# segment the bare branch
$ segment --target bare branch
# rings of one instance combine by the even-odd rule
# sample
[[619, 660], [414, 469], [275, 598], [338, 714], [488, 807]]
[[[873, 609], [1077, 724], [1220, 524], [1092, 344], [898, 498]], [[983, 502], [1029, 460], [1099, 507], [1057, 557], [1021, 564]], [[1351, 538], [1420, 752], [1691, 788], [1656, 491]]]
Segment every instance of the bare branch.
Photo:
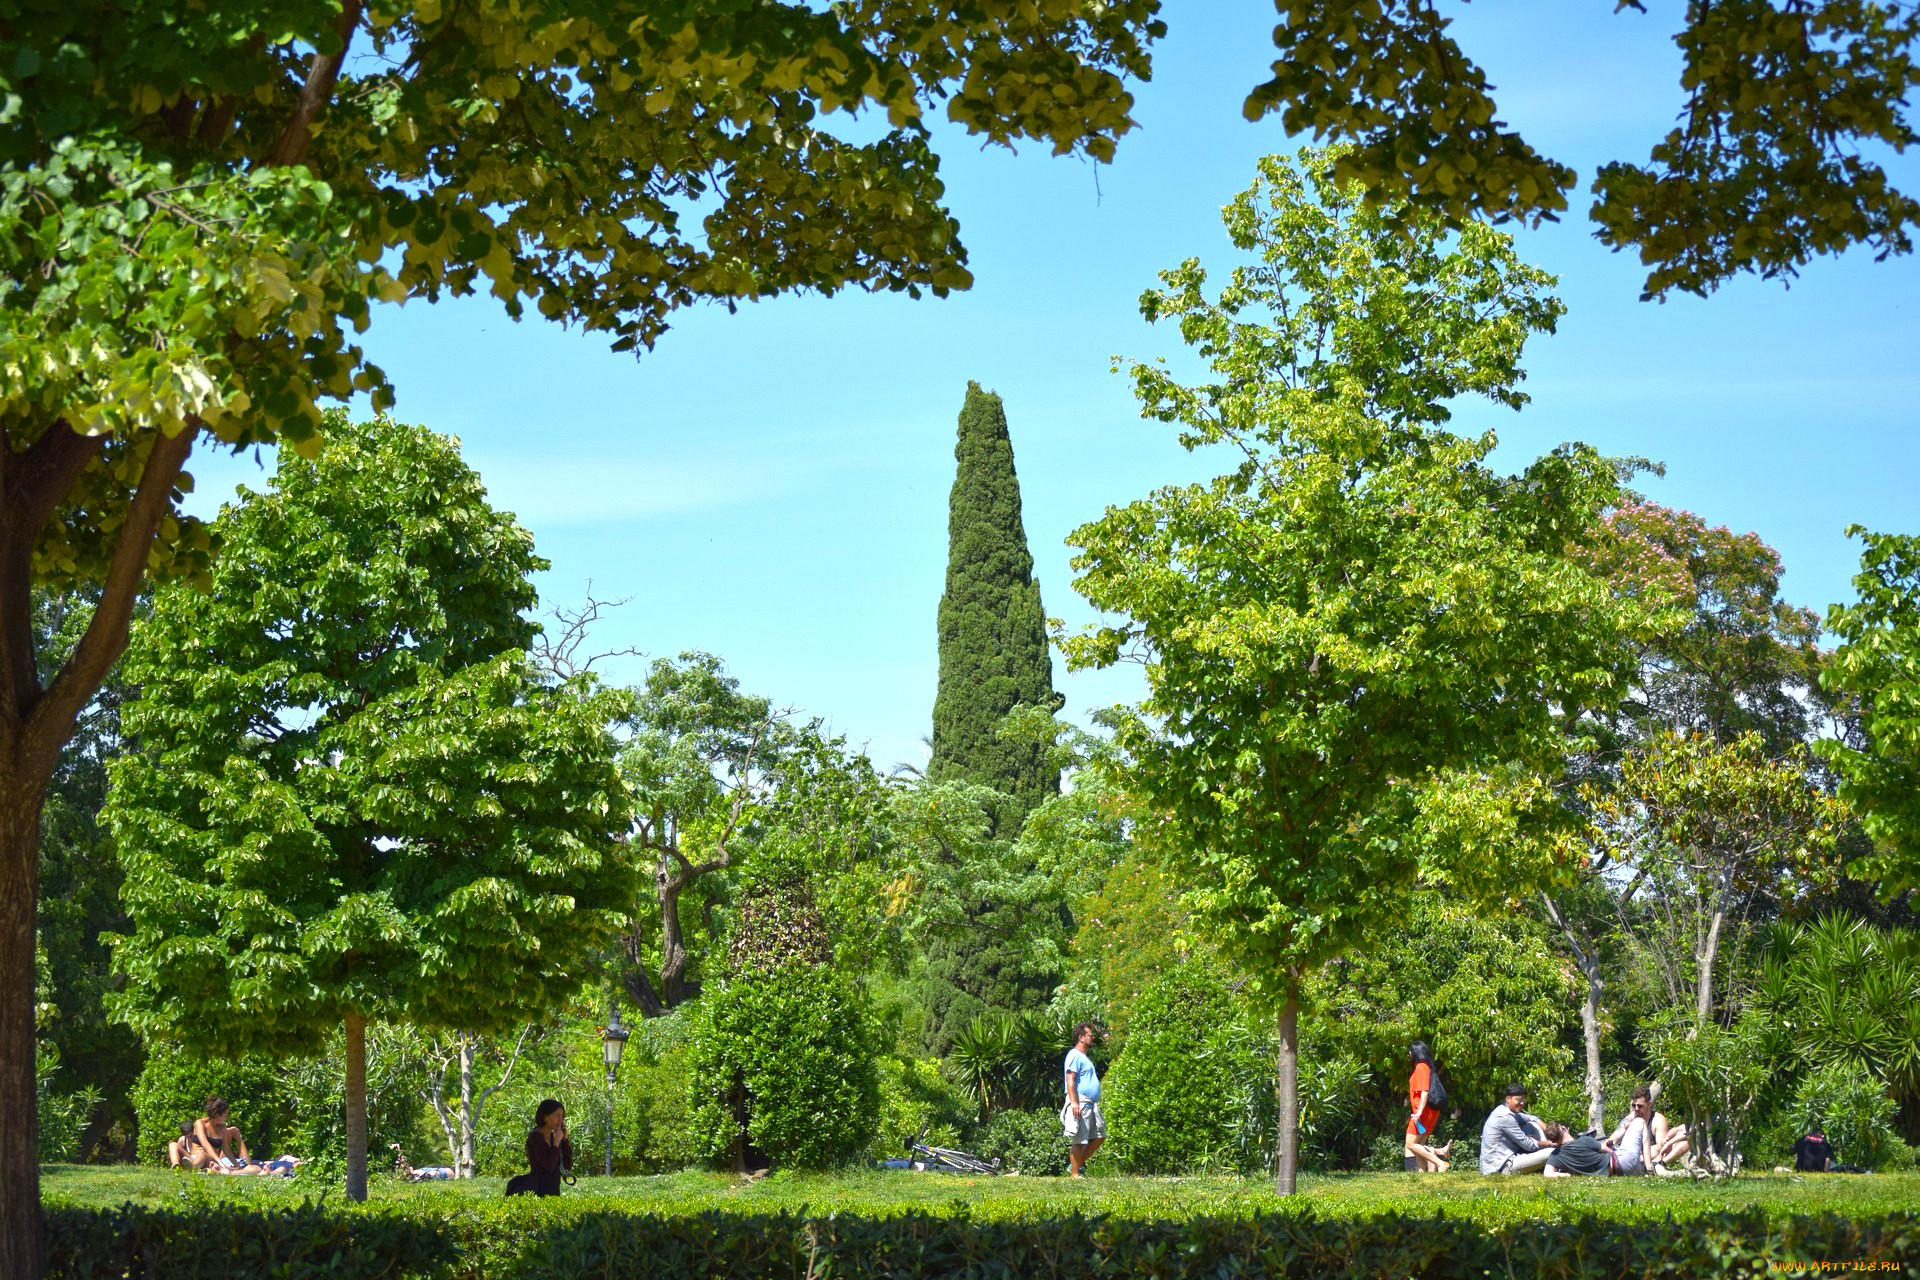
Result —
[[531, 645], [531, 656], [557, 680], [564, 682], [590, 672], [597, 663], [616, 657], [645, 657], [644, 651], [632, 646], [595, 652], [582, 656], [581, 651], [588, 639], [593, 626], [602, 620], [604, 614], [632, 602], [630, 597], [617, 600], [602, 600], [595, 597], [588, 580], [584, 605], [571, 609], [557, 605], [551, 612], [559, 626], [556, 634], [541, 633]]

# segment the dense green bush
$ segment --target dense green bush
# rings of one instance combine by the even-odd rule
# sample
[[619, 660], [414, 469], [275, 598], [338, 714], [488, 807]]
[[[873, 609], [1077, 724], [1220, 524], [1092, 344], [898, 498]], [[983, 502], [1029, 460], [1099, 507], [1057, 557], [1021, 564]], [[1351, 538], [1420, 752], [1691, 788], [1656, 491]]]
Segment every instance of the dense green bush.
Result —
[[230, 1123], [239, 1128], [250, 1150], [257, 1155], [271, 1154], [293, 1132], [295, 1118], [284, 1066], [268, 1058], [229, 1057], [166, 1043], [150, 1044], [147, 1061], [133, 1089], [131, 1098], [138, 1126], [138, 1156], [143, 1161], [164, 1161], [166, 1145], [178, 1136], [181, 1123], [201, 1118], [207, 1097], [218, 1096], [230, 1103]]
[[1229, 1122], [1238, 1118], [1231, 1099], [1270, 1075], [1270, 1067], [1254, 1056], [1247, 1039], [1232, 1034], [1237, 1012], [1221, 977], [1208, 966], [1188, 963], [1170, 971], [1150, 985], [1136, 1004], [1127, 1044], [1102, 1086], [1112, 1157], [1122, 1168], [1139, 1173], [1177, 1173], [1216, 1165], [1233, 1140]]
[[1033, 1176], [1065, 1174], [1068, 1170], [1068, 1145], [1057, 1109], [997, 1112], [983, 1128], [975, 1143], [975, 1153], [989, 1160], [1000, 1160], [1003, 1169]]
[[219, 1205], [191, 1210], [49, 1208], [47, 1212], [48, 1280], [106, 1280], [275, 1276], [287, 1280], [582, 1280], [592, 1277], [673, 1275], [678, 1280], [740, 1280], [807, 1275], [923, 1280], [961, 1275], [1014, 1275], [1052, 1280], [1141, 1275], [1180, 1280], [1227, 1275], [1505, 1277], [1515, 1280], [1585, 1280], [1623, 1276], [1759, 1275], [1840, 1267], [1894, 1274], [1920, 1264], [1920, 1216], [1907, 1211], [1857, 1219], [1832, 1214], [1771, 1219], [1763, 1212], [1715, 1213], [1659, 1225], [1594, 1217], [1491, 1227], [1456, 1217], [1321, 1218], [1311, 1214], [1116, 1222], [1082, 1214], [997, 1221], [914, 1212], [890, 1217], [708, 1214], [665, 1217], [585, 1205], [496, 1202], [452, 1212], [344, 1211], [310, 1204], [266, 1213]]
[[1794, 1142], [1817, 1126], [1823, 1128], [1838, 1162], [1874, 1170], [1911, 1166], [1910, 1152], [1893, 1127], [1896, 1106], [1878, 1080], [1853, 1064], [1837, 1062], [1800, 1077], [1791, 1096], [1774, 1106], [1749, 1143], [1751, 1161], [1766, 1165], [1791, 1163]]
[[875, 1160], [903, 1157], [908, 1140], [923, 1133], [929, 1145], [958, 1146], [975, 1119], [973, 1105], [932, 1061], [888, 1055], [877, 1060], [880, 1107], [875, 1136], [865, 1155]]
[[691, 1127], [703, 1156], [732, 1158], [739, 1143], [751, 1144], [779, 1166], [828, 1168], [855, 1158], [873, 1138], [879, 1119], [880, 1097], [872, 1047], [876, 1037], [868, 1011], [852, 983], [831, 969], [794, 965], [768, 970], [749, 970], [701, 998], [692, 1009], [688, 1056], [695, 1091]]

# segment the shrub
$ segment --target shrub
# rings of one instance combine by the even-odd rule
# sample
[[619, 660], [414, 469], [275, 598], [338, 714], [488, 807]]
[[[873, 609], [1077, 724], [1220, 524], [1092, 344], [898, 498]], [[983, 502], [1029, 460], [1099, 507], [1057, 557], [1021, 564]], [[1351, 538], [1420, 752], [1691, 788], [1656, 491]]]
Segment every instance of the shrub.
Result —
[[1239, 1274], [1503, 1276], [1516, 1280], [1597, 1280], [1619, 1276], [1758, 1275], [1839, 1268], [1896, 1275], [1920, 1261], [1920, 1216], [1904, 1211], [1851, 1217], [1834, 1214], [1772, 1218], [1760, 1211], [1709, 1213], [1677, 1222], [1617, 1221], [1598, 1216], [1491, 1226], [1450, 1215], [1350, 1217], [1303, 1214], [1115, 1222], [1100, 1214], [982, 1221], [967, 1215], [656, 1215], [615, 1209], [497, 1202], [452, 1212], [355, 1210], [311, 1204], [264, 1212], [217, 1204], [186, 1212], [130, 1206], [108, 1209], [49, 1208], [45, 1214], [49, 1280], [123, 1280], [126, 1276], [256, 1275], [344, 1280], [582, 1280], [613, 1275], [672, 1275], [681, 1280], [732, 1280], [807, 1275], [923, 1280], [966, 1274], [1064, 1280], [1139, 1275], [1181, 1280]]
[[231, 1123], [240, 1129], [250, 1150], [264, 1156], [292, 1131], [292, 1106], [281, 1066], [266, 1058], [229, 1057], [166, 1043], [150, 1044], [148, 1059], [130, 1095], [138, 1127], [138, 1157], [143, 1161], [164, 1162], [167, 1143], [178, 1136], [181, 1123], [203, 1117], [206, 1098], [217, 1095], [229, 1102]]
[[947, 1079], [936, 1062], [891, 1056], [878, 1060], [879, 1117], [875, 1135], [865, 1154], [872, 1160], [902, 1157], [908, 1140], [924, 1132], [929, 1145], [953, 1146], [962, 1143], [962, 1133], [974, 1120], [973, 1107], [959, 1089]]
[[694, 1086], [693, 1134], [703, 1156], [743, 1158], [750, 1144], [776, 1163], [801, 1168], [828, 1168], [852, 1159], [872, 1140], [879, 1117], [879, 1089], [872, 1051], [874, 1033], [868, 1013], [852, 984], [829, 968], [791, 966], [770, 970], [749, 970], [694, 1004], [688, 1054]]
[[44, 1162], [73, 1160], [78, 1157], [81, 1138], [102, 1098], [99, 1090], [90, 1087], [71, 1094], [55, 1092], [55, 1083], [60, 1061], [57, 1049], [48, 1041], [36, 1040], [35, 1067], [38, 1158]]
[[1033, 1176], [1066, 1174], [1068, 1167], [1068, 1145], [1057, 1110], [999, 1111], [988, 1121], [975, 1145], [975, 1153], [989, 1160], [1000, 1159], [1003, 1169]]
[[1170, 971], [1150, 985], [1136, 1005], [1126, 1047], [1116, 1062], [1103, 1089], [1113, 1156], [1122, 1168], [1141, 1173], [1176, 1173], [1203, 1167], [1220, 1161], [1220, 1153], [1231, 1145], [1232, 1095], [1271, 1073], [1248, 1049], [1248, 1040], [1233, 1033], [1234, 1008], [1220, 976], [1205, 965], [1187, 964]]
[[1772, 1069], [1759, 1043], [1765, 1031], [1760, 1017], [1749, 1011], [1729, 1031], [1710, 1021], [1698, 1026], [1683, 1018], [1664, 1015], [1648, 1023], [1646, 1043], [1651, 1064], [1664, 1084], [1663, 1104], [1670, 1104], [1669, 1116], [1688, 1125], [1692, 1153], [1688, 1159], [1716, 1175], [1737, 1173], [1743, 1160], [1742, 1145], [1753, 1108], [1773, 1082]]
[[1816, 1126], [1823, 1128], [1838, 1162], [1877, 1170], [1911, 1166], [1911, 1156], [1892, 1125], [1896, 1107], [1880, 1082], [1860, 1068], [1847, 1063], [1834, 1063], [1801, 1077], [1791, 1097], [1774, 1107], [1751, 1144], [1756, 1160], [1772, 1163], [1791, 1161], [1793, 1144]]

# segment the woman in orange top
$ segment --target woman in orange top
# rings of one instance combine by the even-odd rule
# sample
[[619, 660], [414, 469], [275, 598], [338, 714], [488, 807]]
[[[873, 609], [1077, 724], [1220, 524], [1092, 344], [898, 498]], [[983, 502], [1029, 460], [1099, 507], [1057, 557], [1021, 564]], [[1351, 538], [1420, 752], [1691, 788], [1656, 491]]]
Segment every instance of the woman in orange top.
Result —
[[1444, 1172], [1451, 1167], [1446, 1158], [1452, 1143], [1437, 1147], [1431, 1145], [1440, 1112], [1430, 1101], [1431, 1082], [1436, 1068], [1431, 1050], [1425, 1042], [1416, 1040], [1409, 1045], [1413, 1068], [1408, 1087], [1410, 1118], [1407, 1124], [1404, 1143], [1404, 1170], [1411, 1172]]

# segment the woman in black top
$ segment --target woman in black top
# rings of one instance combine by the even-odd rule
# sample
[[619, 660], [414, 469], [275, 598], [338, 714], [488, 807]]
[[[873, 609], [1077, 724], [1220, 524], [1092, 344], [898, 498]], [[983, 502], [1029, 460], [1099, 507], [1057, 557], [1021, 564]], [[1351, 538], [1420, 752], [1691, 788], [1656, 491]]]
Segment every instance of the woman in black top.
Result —
[[573, 1153], [567, 1132], [563, 1105], [553, 1098], [541, 1101], [536, 1111], [535, 1123], [526, 1140], [525, 1151], [530, 1166], [529, 1173], [510, 1180], [507, 1189], [509, 1195], [530, 1192], [539, 1196], [555, 1196], [559, 1194], [563, 1174], [571, 1169]]

